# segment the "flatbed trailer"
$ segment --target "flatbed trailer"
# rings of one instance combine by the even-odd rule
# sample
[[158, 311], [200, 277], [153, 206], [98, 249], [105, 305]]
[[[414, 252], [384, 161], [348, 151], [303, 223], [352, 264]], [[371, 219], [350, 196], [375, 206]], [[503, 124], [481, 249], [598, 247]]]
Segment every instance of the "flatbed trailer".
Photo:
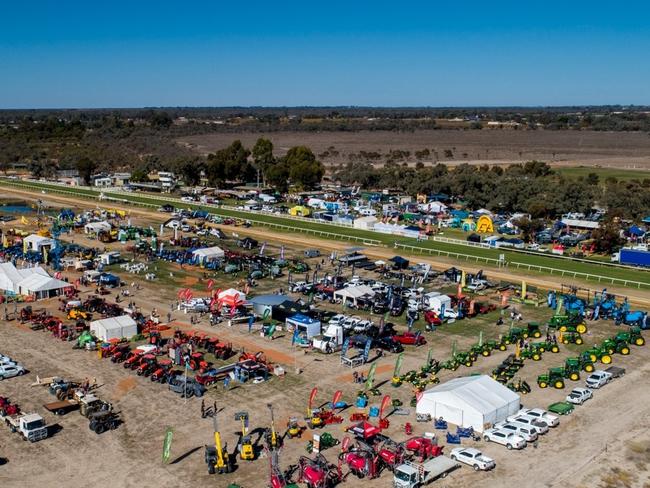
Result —
[[64, 415], [69, 412], [80, 408], [79, 402], [73, 399], [68, 399], [70, 400], [65, 400], [48, 403], [43, 405], [45, 409], [57, 415]]

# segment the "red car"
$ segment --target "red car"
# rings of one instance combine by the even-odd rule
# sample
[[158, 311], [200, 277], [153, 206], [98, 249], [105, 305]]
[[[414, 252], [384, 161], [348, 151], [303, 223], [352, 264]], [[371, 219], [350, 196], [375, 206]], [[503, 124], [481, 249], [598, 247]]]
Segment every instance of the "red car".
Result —
[[430, 325], [439, 326], [437, 325], [442, 325], [442, 321], [438, 316], [433, 310], [426, 310], [424, 313], [424, 318], [427, 324]]
[[404, 332], [404, 333], [392, 336], [393, 340], [404, 345], [414, 345], [418, 346], [426, 344], [426, 340], [419, 332], [415, 333], [409, 332]]

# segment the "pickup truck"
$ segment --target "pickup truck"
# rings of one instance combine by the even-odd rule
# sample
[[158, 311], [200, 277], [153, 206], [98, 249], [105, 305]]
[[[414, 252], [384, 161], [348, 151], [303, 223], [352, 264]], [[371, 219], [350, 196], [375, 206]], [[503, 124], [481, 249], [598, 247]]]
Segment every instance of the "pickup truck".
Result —
[[612, 379], [612, 374], [602, 370], [597, 370], [590, 374], [586, 379], [586, 387], [590, 389], [598, 389], [610, 382]]
[[460, 466], [459, 463], [445, 456], [439, 456], [420, 463], [406, 462], [396, 467], [394, 471], [393, 484], [393, 488], [418, 488], [426, 485], [439, 478], [444, 478], [447, 474]]
[[35, 413], [30, 413], [26, 414], [18, 414], [11, 416], [0, 416], [9, 427], [12, 432], [20, 434], [25, 440], [29, 440], [31, 442], [36, 442], [44, 439], [48, 437], [48, 429], [42, 417]]

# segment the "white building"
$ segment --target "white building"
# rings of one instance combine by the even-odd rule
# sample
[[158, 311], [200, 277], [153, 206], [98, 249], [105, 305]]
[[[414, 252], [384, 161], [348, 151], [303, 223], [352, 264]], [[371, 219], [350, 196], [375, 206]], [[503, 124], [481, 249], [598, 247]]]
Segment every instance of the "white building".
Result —
[[38, 235], [39, 234], [32, 234], [24, 238], [24, 240], [27, 246], [27, 250], [32, 251], [38, 252], [42, 252], [45, 247], [49, 250], [53, 248], [54, 244], [54, 240], [50, 238]]
[[103, 341], [108, 341], [112, 339], [119, 339], [124, 338], [129, 339], [137, 334], [137, 323], [128, 315], [122, 315], [124, 316], [112, 317], [94, 321], [90, 323], [90, 331], [99, 339]]
[[520, 408], [520, 396], [487, 375], [481, 375], [457, 378], [438, 385], [425, 391], [417, 404], [416, 409], [417, 414], [429, 414], [433, 418], [440, 418], [452, 424], [466, 428], [471, 427], [476, 431], [481, 432], [497, 423], [516, 413]]

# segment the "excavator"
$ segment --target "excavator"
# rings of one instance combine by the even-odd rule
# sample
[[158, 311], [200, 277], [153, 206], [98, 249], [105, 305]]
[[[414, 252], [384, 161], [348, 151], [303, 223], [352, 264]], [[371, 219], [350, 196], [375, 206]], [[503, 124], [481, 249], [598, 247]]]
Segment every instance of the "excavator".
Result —
[[214, 446], [205, 446], [205, 461], [208, 467], [208, 474], [220, 473], [218, 474], [233, 472], [233, 466], [231, 458], [227, 450], [227, 443], [222, 445], [220, 432], [218, 428], [217, 419], [217, 411], [215, 407], [212, 413], [213, 424], [215, 444]]
[[248, 426], [249, 416], [248, 412], [242, 411], [235, 414], [235, 421], [241, 421], [242, 428], [241, 432], [240, 449], [240, 456], [242, 460], [251, 461], [255, 459], [255, 453], [251, 437], [248, 433]]
[[270, 429], [266, 433], [266, 441], [268, 449], [271, 451], [275, 450], [281, 447], [282, 441], [282, 437], [277, 435], [275, 428], [274, 421], [274, 417], [273, 406], [269, 403], [267, 406], [270, 412], [271, 420], [271, 425]]

